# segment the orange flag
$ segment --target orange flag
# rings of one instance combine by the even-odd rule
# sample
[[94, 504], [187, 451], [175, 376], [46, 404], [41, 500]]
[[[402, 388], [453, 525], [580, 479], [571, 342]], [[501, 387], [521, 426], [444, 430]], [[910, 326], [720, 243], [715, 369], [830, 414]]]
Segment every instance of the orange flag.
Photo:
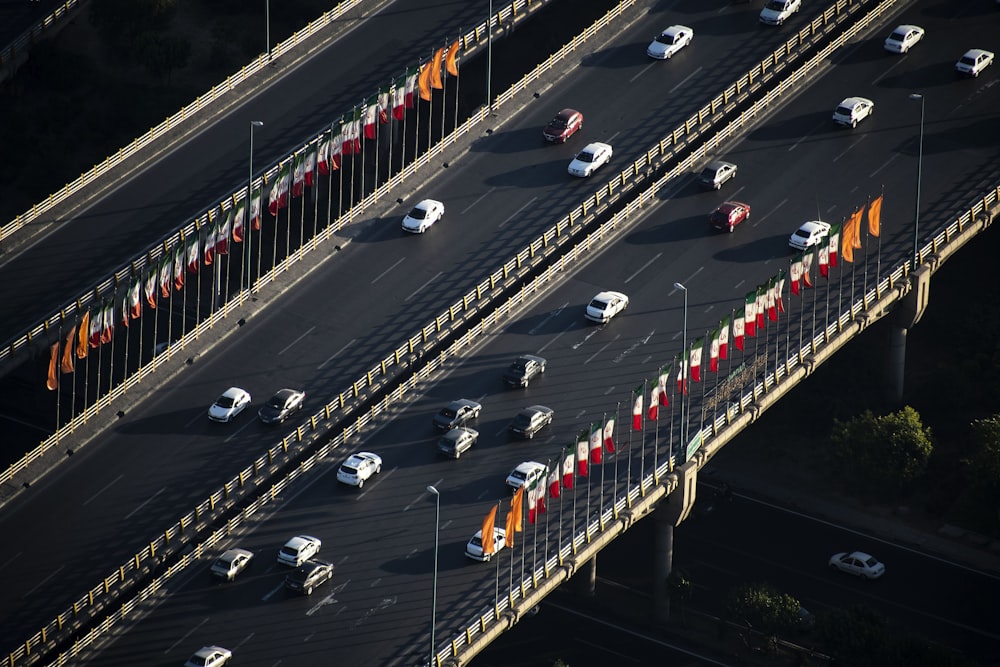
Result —
[[58, 386], [57, 369], [59, 357], [59, 342], [57, 341], [51, 345], [50, 351], [50, 357], [46, 385], [49, 390], [55, 390]]
[[871, 236], [878, 237], [880, 233], [880, 216], [883, 198], [883, 195], [879, 195], [869, 206], [868, 213], [868, 228]]
[[441, 70], [442, 60], [444, 52], [444, 48], [442, 47], [437, 50], [434, 55], [431, 63], [430, 82], [431, 87], [435, 89], [443, 89], [443, 84], [441, 74]]
[[496, 515], [498, 506], [494, 505], [489, 514], [484, 519], [482, 526], [482, 553], [486, 555], [495, 553], [494, 542], [494, 531]]
[[78, 339], [76, 349], [76, 355], [78, 359], [82, 359], [86, 358], [88, 351], [88, 341], [90, 325], [90, 313], [88, 309], [81, 319], [78, 331]]
[[431, 101], [431, 94], [430, 85], [431, 77], [431, 61], [425, 63], [421, 69], [418, 79], [419, 97], [425, 101]]
[[860, 225], [862, 216], [864, 212], [864, 207], [857, 210], [850, 218], [844, 226], [842, 241], [841, 254], [845, 262], [853, 262], [853, 250], [861, 247], [860, 238]]
[[61, 371], [66, 374], [73, 373], [75, 369], [73, 358], [73, 350], [76, 337], [76, 328], [74, 324], [65, 340], [63, 352], [61, 360]]
[[507, 513], [505, 529], [506, 535], [506, 541], [509, 547], [514, 547], [514, 538], [515, 532], [523, 530], [522, 525], [522, 509], [524, 490], [523, 484], [515, 493], [511, 500], [511, 504], [509, 512]]
[[448, 74], [454, 77], [458, 77], [459, 76], [456, 60], [457, 53], [460, 45], [459, 40], [456, 40], [448, 49], [445, 59], [445, 64]]

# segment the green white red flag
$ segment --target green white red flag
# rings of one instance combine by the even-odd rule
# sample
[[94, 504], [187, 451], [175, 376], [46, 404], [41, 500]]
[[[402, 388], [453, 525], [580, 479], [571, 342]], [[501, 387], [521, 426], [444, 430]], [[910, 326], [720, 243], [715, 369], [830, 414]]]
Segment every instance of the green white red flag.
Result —
[[745, 314], [744, 309], [740, 309], [735, 315], [733, 319], [733, 337], [735, 347], [739, 350], [744, 350], [745, 321]]
[[722, 321], [721, 325], [719, 339], [719, 355], [722, 360], [727, 359], [728, 353], [729, 334], [730, 330], [731, 316], [728, 316]]
[[602, 460], [603, 429], [601, 423], [593, 423], [591, 427], [589, 449], [590, 447], [590, 464], [600, 464]]
[[576, 451], [577, 474], [582, 477], [586, 477], [588, 473], [588, 449], [589, 441], [587, 429], [583, 429], [578, 436], [577, 440]]
[[632, 426], [633, 431], [637, 431], [642, 430], [643, 408], [643, 398], [644, 386], [640, 384], [633, 392]]
[[603, 430], [603, 439], [606, 452], [611, 453], [615, 452], [614, 438], [615, 418], [606, 419]]

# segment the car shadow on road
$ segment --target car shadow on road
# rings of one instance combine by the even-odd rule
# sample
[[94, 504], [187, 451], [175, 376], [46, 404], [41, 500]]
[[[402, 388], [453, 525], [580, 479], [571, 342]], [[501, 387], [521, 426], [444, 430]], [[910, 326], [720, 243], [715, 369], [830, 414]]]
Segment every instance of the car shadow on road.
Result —
[[721, 250], [713, 255], [714, 259], [734, 263], [756, 263], [766, 260], [774, 259], [792, 255], [794, 251], [788, 246], [787, 235], [777, 235], [759, 239], [730, 248]]
[[[953, 84], [958, 76], [954, 68], [954, 61], [945, 63], [940, 62], [932, 63], [910, 70], [884, 77], [878, 83], [879, 88], [907, 91], [907, 93], [915, 91], [922, 91], [942, 86]], [[914, 103], [914, 117], [919, 119], [919, 104]], [[956, 53], [955, 60], [957, 61], [961, 53]]]
[[689, 216], [664, 222], [655, 226], [640, 229], [626, 236], [624, 242], [635, 245], [657, 244], [686, 241], [701, 238], [710, 234], [712, 230], [707, 221], [707, 216]]

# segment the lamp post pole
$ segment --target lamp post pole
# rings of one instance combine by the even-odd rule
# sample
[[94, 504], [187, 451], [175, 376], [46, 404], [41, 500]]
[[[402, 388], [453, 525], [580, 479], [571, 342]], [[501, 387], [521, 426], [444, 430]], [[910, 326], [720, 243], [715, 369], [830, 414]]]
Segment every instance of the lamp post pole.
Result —
[[435, 534], [434, 557], [433, 580], [431, 625], [430, 634], [430, 667], [436, 667], [436, 662], [435, 658], [436, 652], [435, 639], [436, 617], [436, 596], [438, 572], [438, 559], [440, 516], [440, 492], [432, 485], [427, 485], [427, 491], [433, 494], [435, 498]]
[[266, 6], [266, 51], [268, 56], [268, 60], [272, 59], [271, 58], [270, 25], [269, 0], [265, 0]]
[[925, 98], [923, 94], [914, 93], [909, 95], [909, 100], [920, 101], [920, 125], [918, 145], [918, 156], [914, 228], [913, 257], [913, 269], [915, 270], [920, 262], [919, 241], [919, 215], [922, 174], [922, 160], [924, 136], [925, 112]]
[[685, 456], [687, 445], [687, 416], [686, 412], [687, 404], [686, 397], [688, 381], [688, 371], [687, 327], [688, 305], [688, 290], [681, 282], [675, 282], [673, 286], [683, 292], [683, 317], [682, 340], [682, 355], [681, 360], [683, 375], [683, 382], [681, 396], [681, 424], [680, 429], [681, 443], [684, 448]]
[[244, 234], [246, 239], [244, 262], [246, 269], [246, 290], [250, 291], [252, 286], [251, 269], [251, 261], [252, 255], [250, 247], [252, 237], [250, 228], [253, 214], [252, 207], [253, 154], [253, 150], [254, 128], [263, 126], [263, 122], [258, 120], [254, 120], [250, 122], [250, 147], [249, 170], [248, 185], [246, 199], [246, 214], [247, 218], [245, 222]]
[[493, 116], [493, 108], [491, 92], [491, 78], [492, 56], [492, 28], [493, 6], [492, 0], [489, 0], [487, 24], [488, 39], [487, 48], [487, 72], [486, 91], [489, 115]]

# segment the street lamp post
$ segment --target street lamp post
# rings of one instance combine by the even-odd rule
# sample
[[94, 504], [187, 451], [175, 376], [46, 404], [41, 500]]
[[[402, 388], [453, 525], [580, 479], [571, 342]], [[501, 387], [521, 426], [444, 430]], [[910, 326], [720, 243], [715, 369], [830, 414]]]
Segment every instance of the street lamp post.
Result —
[[250, 147], [249, 170], [248, 184], [245, 209], [247, 218], [245, 222], [244, 235], [246, 240], [245, 247], [244, 263], [246, 268], [246, 290], [249, 291], [252, 285], [251, 270], [251, 259], [252, 255], [250, 247], [252, 235], [250, 233], [250, 225], [253, 213], [252, 208], [253, 153], [254, 127], [263, 127], [263, 122], [258, 120], [254, 120], [250, 122]]
[[913, 269], [915, 270], [920, 262], [919, 243], [919, 217], [922, 171], [922, 159], [924, 135], [925, 111], [925, 98], [923, 94], [914, 93], [909, 95], [910, 100], [920, 100], [920, 127], [918, 145], [918, 155], [917, 174], [914, 231], [913, 254]]
[[265, 0], [266, 4], [266, 51], [268, 56], [268, 60], [272, 59], [271, 58], [270, 25], [269, 0]]
[[493, 6], [492, 0], [489, 1], [487, 24], [488, 41], [487, 44], [487, 74], [486, 89], [488, 108], [489, 113], [492, 117], [493, 112], [493, 108], [491, 92], [491, 77], [492, 55], [492, 28]]
[[436, 655], [435, 637], [436, 617], [436, 597], [438, 570], [438, 559], [440, 516], [440, 493], [432, 484], [426, 487], [428, 492], [434, 494], [436, 508], [435, 531], [434, 559], [433, 578], [432, 607], [430, 638], [430, 667], [436, 667], [435, 655]]
[[674, 287], [682, 291], [684, 297], [683, 306], [682, 353], [681, 361], [684, 381], [681, 394], [681, 421], [680, 432], [681, 442], [686, 452], [687, 442], [687, 417], [686, 412], [687, 402], [685, 398], [688, 381], [687, 319], [688, 313], [688, 290], [681, 282], [675, 282]]

